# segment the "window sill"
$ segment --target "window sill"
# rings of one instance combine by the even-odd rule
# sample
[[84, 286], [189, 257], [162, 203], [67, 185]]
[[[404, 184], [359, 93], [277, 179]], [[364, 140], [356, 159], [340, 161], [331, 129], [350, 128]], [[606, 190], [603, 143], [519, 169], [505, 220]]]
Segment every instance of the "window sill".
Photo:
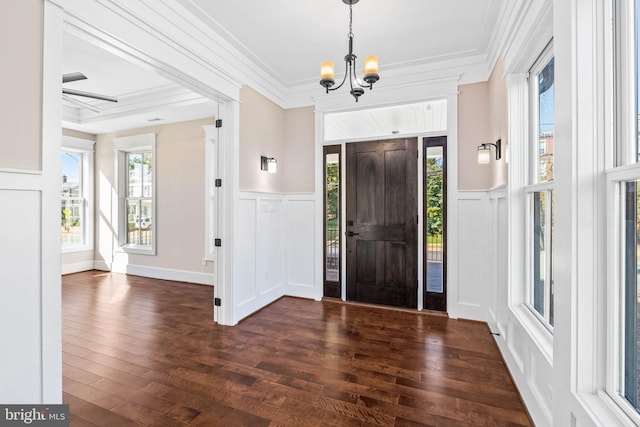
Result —
[[155, 248], [150, 246], [136, 245], [127, 245], [118, 247], [117, 252], [126, 253], [155, 256], [156, 254]]
[[597, 394], [579, 393], [575, 393], [574, 395], [582, 408], [588, 416], [598, 425], [636, 426], [640, 418], [637, 416], [633, 419], [619, 407], [611, 397], [603, 391], [598, 391]]

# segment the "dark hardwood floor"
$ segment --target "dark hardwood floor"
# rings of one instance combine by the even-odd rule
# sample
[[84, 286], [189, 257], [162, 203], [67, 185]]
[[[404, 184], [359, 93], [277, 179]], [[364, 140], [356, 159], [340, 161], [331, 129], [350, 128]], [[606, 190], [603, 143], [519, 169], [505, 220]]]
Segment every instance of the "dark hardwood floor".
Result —
[[451, 320], [445, 317], [332, 302], [320, 302], [284, 297], [233, 328], [212, 324], [212, 288], [202, 286], [93, 271], [63, 276], [63, 380], [64, 402], [70, 404], [71, 426], [187, 425], [192, 426], [467, 426], [531, 425], [486, 324]]

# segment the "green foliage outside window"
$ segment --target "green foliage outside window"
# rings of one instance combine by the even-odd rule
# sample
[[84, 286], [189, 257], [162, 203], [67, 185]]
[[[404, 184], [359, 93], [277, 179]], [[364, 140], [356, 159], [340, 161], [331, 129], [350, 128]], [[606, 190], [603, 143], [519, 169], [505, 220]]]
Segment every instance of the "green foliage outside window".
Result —
[[443, 179], [441, 159], [432, 158], [428, 158], [426, 166], [427, 172], [427, 184], [426, 199], [427, 209], [426, 234], [433, 239], [435, 244], [438, 238], [441, 240], [443, 229]]
[[330, 220], [337, 219], [339, 215], [339, 168], [337, 163], [329, 163], [326, 166], [327, 206], [327, 219]]

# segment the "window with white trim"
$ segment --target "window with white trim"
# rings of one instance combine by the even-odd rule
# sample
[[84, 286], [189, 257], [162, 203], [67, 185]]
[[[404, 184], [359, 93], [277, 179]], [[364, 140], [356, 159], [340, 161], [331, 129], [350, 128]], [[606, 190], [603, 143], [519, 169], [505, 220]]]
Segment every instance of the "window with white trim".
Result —
[[615, 54], [614, 63], [616, 84], [614, 88], [615, 106], [614, 154], [612, 163], [607, 170], [607, 189], [610, 202], [609, 225], [611, 252], [608, 262], [610, 288], [608, 292], [609, 301], [608, 340], [611, 349], [608, 354], [608, 375], [606, 388], [609, 395], [633, 421], [640, 424], [640, 219], [640, 173], [638, 131], [640, 88], [639, 67], [640, 55], [639, 29], [640, 21], [640, 0], [619, 0], [615, 3]]
[[89, 250], [93, 249], [93, 141], [73, 137], [63, 136], [62, 141], [61, 164], [61, 207], [60, 214], [61, 236], [61, 249], [63, 253]]
[[119, 218], [119, 246], [123, 251], [144, 254], [155, 255], [156, 241], [155, 233], [156, 227], [155, 202], [156, 196], [156, 157], [155, 153], [156, 141], [156, 134], [145, 134], [115, 139], [116, 154], [118, 166]]
[[550, 331], [554, 322], [553, 254], [554, 216], [554, 161], [553, 157], [554, 145], [554, 60], [551, 42], [544, 50], [529, 71], [529, 92], [530, 136], [528, 153], [528, 179], [524, 189], [526, 197], [527, 249], [527, 283], [526, 304]]

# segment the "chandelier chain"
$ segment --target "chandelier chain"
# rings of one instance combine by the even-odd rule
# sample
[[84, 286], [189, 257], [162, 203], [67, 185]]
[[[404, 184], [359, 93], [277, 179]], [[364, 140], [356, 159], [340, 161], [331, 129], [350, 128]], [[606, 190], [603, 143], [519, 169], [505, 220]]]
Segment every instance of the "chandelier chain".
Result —
[[352, 4], [349, 4], [350, 13], [349, 16], [349, 32], [348, 37], [351, 38], [353, 37], [352, 28]]

